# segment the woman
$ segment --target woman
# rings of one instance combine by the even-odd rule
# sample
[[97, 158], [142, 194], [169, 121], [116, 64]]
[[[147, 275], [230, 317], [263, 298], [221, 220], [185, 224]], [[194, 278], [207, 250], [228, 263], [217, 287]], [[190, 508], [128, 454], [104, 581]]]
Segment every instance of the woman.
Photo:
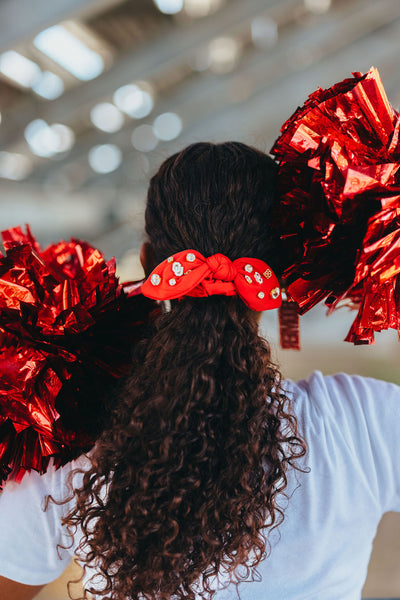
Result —
[[[400, 510], [400, 476], [395, 421], [400, 409], [400, 390], [392, 384], [344, 375], [323, 378], [319, 372], [301, 383], [282, 382], [278, 368], [272, 363], [268, 343], [257, 334], [259, 313], [251, 311], [239, 295], [218, 294], [207, 297], [185, 296], [170, 303], [137, 349], [131, 374], [114, 402], [110, 423], [89, 455], [57, 471], [51, 469], [44, 475], [28, 474], [19, 486], [8, 484], [0, 500], [0, 599], [24, 600], [33, 597], [41, 585], [58, 577], [75, 552], [87, 569], [85, 587], [99, 597], [117, 600], [211, 597], [207, 592], [216, 588], [218, 574], [221, 589], [215, 597], [219, 600], [238, 597], [255, 600], [359, 600], [377, 524], [385, 510]], [[149, 240], [142, 248], [142, 260], [146, 275], [177, 252], [194, 250], [206, 257], [222, 254], [232, 261], [246, 257], [263, 261], [278, 277], [282, 270], [279, 240], [269, 228], [275, 197], [277, 166], [271, 158], [241, 143], [212, 144], [198, 143], [167, 159], [150, 182], [146, 212], [146, 230]], [[68, 494], [67, 479], [74, 466], [80, 471], [73, 478], [74, 497], [60, 503]], [[49, 494], [53, 499], [43, 513], [43, 504]]]

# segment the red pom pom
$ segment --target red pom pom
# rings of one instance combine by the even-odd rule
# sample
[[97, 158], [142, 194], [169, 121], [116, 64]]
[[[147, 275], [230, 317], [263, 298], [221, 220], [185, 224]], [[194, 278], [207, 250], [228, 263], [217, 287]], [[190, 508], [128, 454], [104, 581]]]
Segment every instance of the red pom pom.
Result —
[[358, 74], [326, 90], [317, 89], [283, 126], [281, 134], [271, 151], [280, 161], [280, 181], [281, 203], [275, 218], [275, 226], [280, 230], [286, 261], [286, 266], [283, 276], [289, 298], [295, 303], [299, 313], [304, 313], [323, 299], [332, 311], [343, 303], [359, 310], [347, 339], [356, 343], [373, 343], [373, 332], [392, 327], [399, 329], [398, 275], [400, 267], [399, 238], [400, 190], [399, 179], [400, 155], [399, 134], [400, 122], [399, 115], [390, 105], [376, 69], [372, 69], [365, 75]]
[[33, 469], [44, 472], [52, 455], [59, 466], [91, 447], [101, 428], [107, 394], [115, 384], [116, 380], [130, 371], [132, 346], [140, 339], [143, 326], [154, 316], [155, 303], [140, 295], [140, 284], [119, 284], [115, 274], [115, 260], [106, 262], [99, 251], [83, 241], [59, 242], [42, 251], [29, 230], [25, 233], [18, 227], [2, 233], [7, 256], [0, 255], [0, 483], [11, 473], [18, 481], [26, 470]]

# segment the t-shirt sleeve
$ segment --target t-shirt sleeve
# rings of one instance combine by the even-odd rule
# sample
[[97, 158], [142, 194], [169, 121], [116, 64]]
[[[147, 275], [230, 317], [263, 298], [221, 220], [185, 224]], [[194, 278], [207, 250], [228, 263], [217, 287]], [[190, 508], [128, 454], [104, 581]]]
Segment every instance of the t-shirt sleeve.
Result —
[[[309, 381], [311, 394], [334, 425], [337, 435], [341, 437], [341, 441], [351, 448], [354, 459], [367, 479], [372, 494], [379, 503], [382, 513], [389, 511], [400, 511], [400, 387], [395, 384], [365, 377], [342, 374], [323, 377], [321, 373], [315, 373]], [[321, 407], [321, 402], [327, 404]]]
[[[12, 580], [29, 585], [41, 585], [51, 582], [61, 574], [69, 563], [73, 554], [71, 540], [61, 522], [62, 515], [67, 513], [70, 505], [58, 506], [51, 501], [45, 511], [46, 496], [51, 495], [57, 501], [68, 496], [67, 477], [72, 466], [67, 465], [56, 471], [52, 465], [42, 477], [33, 471], [24, 475], [21, 484], [11, 481], [7, 482], [0, 496], [0, 575]], [[57, 548], [58, 544], [71, 547], [68, 549]]]

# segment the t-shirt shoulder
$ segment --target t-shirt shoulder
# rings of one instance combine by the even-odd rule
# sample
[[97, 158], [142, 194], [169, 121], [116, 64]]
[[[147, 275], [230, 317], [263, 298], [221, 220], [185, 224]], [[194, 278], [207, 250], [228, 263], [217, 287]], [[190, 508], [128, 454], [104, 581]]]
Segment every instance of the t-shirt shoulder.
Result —
[[41, 475], [34, 471], [24, 475], [20, 484], [13, 481], [7, 482], [0, 497], [0, 575], [21, 583], [32, 585], [43, 585], [56, 579], [65, 569], [74, 554], [74, 546], [66, 528], [62, 526], [61, 519], [70, 509], [72, 500], [64, 504], [48, 503], [46, 509], [46, 498], [51, 495], [55, 501], [61, 501], [71, 496], [71, 489], [68, 484], [68, 476], [75, 467], [84, 467], [88, 460], [83, 457], [58, 469], [51, 463], [46, 473]]
[[293, 406], [307, 441], [320, 445], [320, 452], [330, 452], [333, 448], [324, 448], [320, 432], [329, 430], [336, 447], [346, 446], [354, 461], [355, 466], [367, 476], [372, 495], [379, 504], [383, 513], [391, 510], [400, 511], [400, 453], [398, 441], [398, 431], [400, 424], [400, 387], [395, 384], [367, 377], [342, 373], [325, 377], [318, 370], [309, 377], [296, 383], [287, 382], [288, 395], [293, 397]]

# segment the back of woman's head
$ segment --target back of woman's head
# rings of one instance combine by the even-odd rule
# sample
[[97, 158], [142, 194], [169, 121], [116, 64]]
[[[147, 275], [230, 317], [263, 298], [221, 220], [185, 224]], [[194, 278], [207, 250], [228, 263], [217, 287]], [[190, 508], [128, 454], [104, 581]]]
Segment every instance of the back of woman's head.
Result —
[[174, 252], [188, 248], [194, 248], [206, 256], [218, 253], [224, 254], [232, 260], [245, 256], [259, 258], [267, 262], [274, 270], [279, 268], [279, 240], [272, 237], [269, 227], [276, 191], [277, 165], [270, 157], [255, 149], [236, 142], [215, 145], [208, 143], [194, 144], [167, 159], [150, 182], [146, 212], [146, 231], [153, 247], [155, 262], [160, 262]]
[[[280, 372], [271, 361], [268, 343], [259, 336], [256, 319], [238, 297], [214, 296], [206, 298], [187, 297], [172, 303], [172, 308], [161, 315], [138, 348], [131, 377], [126, 382], [113, 411], [110, 424], [96, 445], [92, 469], [85, 475], [83, 488], [77, 492], [77, 509], [68, 524], [81, 523], [90, 549], [86, 562], [100, 564], [107, 583], [103, 596], [117, 600], [143, 597], [160, 600], [175, 598], [193, 600], [196, 593], [210, 598], [210, 578], [225, 570], [233, 581], [242, 581], [267, 553], [266, 530], [279, 522], [276, 495], [286, 487], [286, 467], [304, 453], [304, 445], [297, 433], [297, 425], [280, 384]], [[192, 248], [207, 256], [220, 252], [233, 260], [244, 256], [262, 259], [279, 273], [279, 249], [268, 228], [274, 202], [276, 165], [268, 156], [237, 142], [217, 145], [198, 143], [167, 159], [150, 182], [146, 215], [146, 229], [151, 245], [154, 265], [178, 251]], [[107, 502], [101, 502], [103, 485], [107, 485]], [[241, 565], [248, 567], [240, 576], [236, 569]]]

